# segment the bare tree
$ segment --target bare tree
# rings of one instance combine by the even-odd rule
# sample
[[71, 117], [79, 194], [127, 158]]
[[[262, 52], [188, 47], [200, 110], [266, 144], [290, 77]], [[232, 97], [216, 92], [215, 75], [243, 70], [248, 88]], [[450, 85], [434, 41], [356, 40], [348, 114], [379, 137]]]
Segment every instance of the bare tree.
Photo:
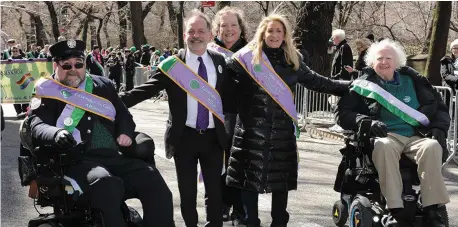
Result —
[[440, 66], [439, 59], [445, 55], [447, 44], [451, 15], [451, 2], [447, 2], [436, 2], [436, 8], [434, 12], [434, 17], [432, 26], [433, 28], [429, 49], [428, 57], [425, 70], [426, 76], [433, 85], [441, 85]]
[[144, 44], [144, 29], [142, 17], [142, 4], [141, 2], [131, 1], [130, 4], [130, 11], [132, 27], [132, 38], [134, 45], [137, 49], [140, 49], [142, 44]]
[[119, 31], [119, 45], [122, 47], [126, 47], [127, 45], [127, 19], [126, 17], [127, 13], [127, 9], [128, 3], [125, 1], [118, 1], [117, 3], [118, 15], [120, 28]]
[[177, 29], [178, 25], [177, 18], [177, 14], [174, 8], [173, 3], [172, 1], [167, 1], [167, 5], [169, 18], [171, 29], [175, 37], [177, 34]]
[[178, 24], [177, 29], [177, 37], [179, 48], [184, 48], [183, 32], [184, 28], [183, 30], [184, 11], [184, 1], [180, 1], [179, 4], [179, 12], [177, 15], [177, 20]]
[[311, 68], [322, 75], [330, 75], [331, 56], [327, 54], [327, 44], [332, 31], [332, 23], [334, 15], [336, 2], [300, 2], [297, 13], [295, 31], [294, 36], [299, 37], [302, 42], [303, 46], [310, 55], [310, 60]]
[[225, 7], [226, 6], [231, 6], [231, 1], [219, 1], [216, 3], [217, 11], [218, 11]]
[[56, 43], [58, 40], [58, 38], [60, 35], [59, 27], [58, 22], [56, 11], [54, 7], [54, 5], [52, 1], [44, 1], [44, 2], [47, 6], [51, 19], [52, 29], [54, 40]]
[[270, 1], [256, 1], [256, 3], [258, 3], [260, 7], [260, 8], [264, 14], [264, 16], [268, 16], [269, 11], [269, 7], [271, 3]]
[[356, 5], [361, 4], [361, 2], [355, 1], [338, 1], [336, 7], [338, 8], [337, 13], [337, 23], [339, 28], [342, 28], [346, 26], [353, 12], [353, 10]]

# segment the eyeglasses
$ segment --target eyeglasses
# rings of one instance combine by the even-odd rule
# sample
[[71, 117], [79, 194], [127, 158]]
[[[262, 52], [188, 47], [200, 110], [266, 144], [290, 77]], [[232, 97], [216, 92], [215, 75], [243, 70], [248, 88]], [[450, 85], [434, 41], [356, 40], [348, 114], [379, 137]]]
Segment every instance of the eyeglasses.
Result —
[[70, 70], [74, 67], [76, 69], [80, 69], [84, 67], [84, 63], [79, 62], [77, 63], [73, 64], [75, 65], [67, 64], [62, 64], [64, 65], [58, 64], [58, 65], [62, 67], [62, 69], [66, 70]]

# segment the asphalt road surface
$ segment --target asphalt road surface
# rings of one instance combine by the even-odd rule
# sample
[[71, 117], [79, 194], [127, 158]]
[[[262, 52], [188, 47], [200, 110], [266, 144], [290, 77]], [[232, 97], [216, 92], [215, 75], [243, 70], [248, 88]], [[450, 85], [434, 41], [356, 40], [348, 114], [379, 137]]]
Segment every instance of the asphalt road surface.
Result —
[[[295, 227], [317, 227], [321, 226], [330, 227], [335, 226], [332, 221], [331, 210], [333, 203], [339, 198], [339, 194], [332, 190], [337, 167], [340, 160], [340, 154], [337, 150], [343, 145], [338, 142], [312, 139], [303, 133], [298, 142], [300, 154], [298, 190], [289, 192], [288, 211], [290, 215], [290, 222], [288, 226]], [[6, 129], [2, 134], [1, 155], [1, 226], [8, 227], [22, 227], [27, 226], [28, 220], [37, 216], [32, 199], [27, 197], [28, 188], [20, 185], [17, 169], [17, 157], [19, 153], [18, 147], [19, 141], [18, 131], [20, 120], [8, 120], [6, 124]], [[173, 162], [165, 158], [163, 138], [167, 116], [168, 107], [166, 102], [155, 102], [147, 101], [130, 109], [137, 125], [137, 131], [145, 132], [155, 139], [157, 149], [156, 154], [157, 165], [173, 194], [176, 226], [184, 226], [180, 210], [180, 204], [175, 169]], [[446, 183], [452, 202], [447, 205], [450, 218], [450, 226], [458, 227], [458, 169], [456, 165], [449, 165], [443, 172]], [[269, 226], [271, 221], [270, 214], [270, 194], [260, 196], [259, 205], [260, 218], [264, 227]], [[200, 222], [198, 226], [204, 226], [205, 218], [203, 185], [199, 185], [199, 193], [197, 202]], [[138, 200], [129, 200], [127, 203], [141, 212], [141, 205]], [[38, 208], [39, 212], [50, 211], [45, 209]], [[224, 226], [231, 226], [228, 221]]]

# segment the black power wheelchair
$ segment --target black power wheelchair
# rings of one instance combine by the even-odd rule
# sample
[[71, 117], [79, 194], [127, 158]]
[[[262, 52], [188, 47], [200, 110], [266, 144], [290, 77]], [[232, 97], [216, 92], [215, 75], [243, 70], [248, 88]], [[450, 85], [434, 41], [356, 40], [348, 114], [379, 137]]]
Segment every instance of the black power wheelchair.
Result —
[[[48, 207], [52, 207], [52, 213], [43, 214], [38, 212], [39, 216], [29, 221], [28, 227], [106, 227], [100, 212], [91, 208], [89, 204], [84, 201], [81, 189], [75, 181], [65, 175], [65, 169], [79, 160], [84, 151], [84, 143], [79, 144], [70, 150], [65, 152], [54, 149], [33, 146], [31, 136], [30, 127], [26, 118], [22, 123], [20, 127], [21, 147], [21, 153], [18, 158], [19, 164], [19, 172], [22, 186], [29, 186], [29, 196], [35, 200], [34, 206]], [[155, 165], [154, 158], [154, 150], [155, 148], [153, 139], [142, 133], [136, 133], [136, 140], [137, 142], [136, 153], [128, 152], [124, 153], [142, 159], [151, 165]], [[126, 223], [128, 227], [142, 227], [142, 218], [136, 210], [123, 202], [121, 209]], [[125, 195], [125, 200], [135, 197], [132, 195]]]
[[[340, 200], [336, 201], [332, 209], [332, 217], [336, 226], [343, 227], [349, 220], [349, 227], [391, 227], [389, 212], [386, 208], [386, 202], [380, 190], [380, 186], [378, 182], [378, 174], [371, 160], [374, 139], [369, 136], [371, 124], [371, 120], [364, 120], [361, 124], [357, 132], [351, 131], [345, 131], [344, 135], [346, 147], [341, 150], [343, 157], [342, 161], [339, 167], [334, 189], [341, 193]], [[429, 225], [425, 219], [421, 203], [421, 194], [419, 190], [420, 181], [417, 172], [417, 165], [403, 154], [400, 161], [400, 169], [403, 185], [403, 194], [404, 208], [403, 213], [407, 219], [405, 220], [411, 220], [415, 227], [428, 227]], [[445, 219], [445, 226], [449, 226], [448, 214], [445, 205], [439, 208], [441, 216]]]

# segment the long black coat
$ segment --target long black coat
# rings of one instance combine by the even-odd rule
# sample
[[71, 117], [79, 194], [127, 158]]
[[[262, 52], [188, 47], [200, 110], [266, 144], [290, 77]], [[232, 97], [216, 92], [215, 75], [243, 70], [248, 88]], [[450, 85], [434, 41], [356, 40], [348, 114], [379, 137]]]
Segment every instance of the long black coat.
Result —
[[[237, 61], [233, 59], [228, 59], [228, 67], [236, 73], [239, 84], [237, 91], [240, 98], [239, 115], [235, 131], [234, 140], [228, 167], [226, 181], [229, 186], [262, 193], [269, 192], [293, 190], [297, 188], [297, 148], [293, 122], [283, 109], [247, 74]], [[293, 92], [297, 83], [301, 83], [309, 89], [338, 95], [347, 90], [349, 83], [342, 81], [333, 81], [319, 75], [312, 71], [300, 60], [301, 67], [296, 72], [286, 62], [283, 49], [263, 48], [276, 72], [282, 78]]]
[[337, 79], [347, 80], [351, 80], [350, 72], [349, 74], [344, 68], [344, 66], [349, 66], [353, 67], [353, 56], [351, 48], [348, 44], [346, 40], [343, 40], [336, 48], [336, 52], [333, 59], [332, 66], [332, 78]]

